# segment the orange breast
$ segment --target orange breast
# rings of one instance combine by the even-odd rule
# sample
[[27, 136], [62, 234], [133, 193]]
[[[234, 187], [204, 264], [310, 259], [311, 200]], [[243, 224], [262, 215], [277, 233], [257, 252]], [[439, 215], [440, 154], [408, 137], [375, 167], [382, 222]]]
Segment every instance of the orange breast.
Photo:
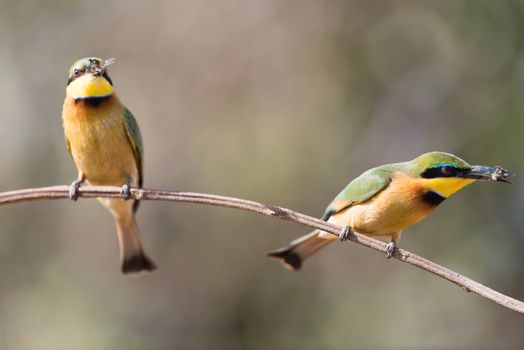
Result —
[[94, 185], [107, 185], [122, 186], [130, 177], [134, 186], [138, 184], [138, 171], [133, 150], [126, 133], [122, 112], [122, 107], [116, 96], [112, 96], [96, 105], [89, 104], [82, 102], [76, 102], [71, 98], [65, 98], [62, 117], [65, 135], [68, 142], [72, 156], [79, 170], [85, 175], [88, 182]]
[[428, 190], [419, 180], [399, 172], [393, 175], [392, 180], [386, 188], [371, 199], [363, 203], [352, 206], [334, 215], [330, 221], [340, 225], [349, 225], [354, 230], [359, 233], [377, 236], [390, 236], [418, 222], [430, 214], [436, 207], [423, 200], [423, 196]]

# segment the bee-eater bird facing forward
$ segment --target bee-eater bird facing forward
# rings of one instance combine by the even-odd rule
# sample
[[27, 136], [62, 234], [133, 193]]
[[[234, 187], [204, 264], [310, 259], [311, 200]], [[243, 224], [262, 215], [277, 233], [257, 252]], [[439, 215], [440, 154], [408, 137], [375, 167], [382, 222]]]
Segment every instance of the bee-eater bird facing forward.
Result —
[[[107, 73], [107, 66], [114, 62], [110, 59], [103, 62], [98, 58], [93, 57], [77, 60], [70, 69], [62, 116], [67, 148], [75, 162], [78, 172], [78, 179], [72, 183], [70, 190], [70, 199], [76, 200], [79, 186], [85, 181], [91, 185], [110, 186], [122, 186], [122, 192], [128, 196], [130, 195], [130, 187], [141, 187], [143, 182], [143, 145], [137, 122], [131, 113], [120, 101], [113, 89], [112, 81]], [[156, 266], [145, 254], [140, 244], [135, 217], [139, 202], [113, 198], [99, 198], [100, 202], [109, 209], [114, 218], [118, 237], [122, 272], [129, 273], [155, 270]]]
[[[385, 165], [368, 170], [352, 181], [338, 195], [327, 208], [322, 219], [345, 228], [338, 237], [342, 240], [346, 240], [350, 230], [369, 236], [390, 239], [386, 252], [387, 258], [391, 257], [400, 238], [402, 230], [418, 222], [430, 214], [443, 201], [454, 193], [477, 180], [488, 180], [506, 182], [512, 174], [499, 167], [473, 166], [452, 154], [440, 152], [431, 152], [422, 155], [411, 161]], [[289, 270], [298, 270], [306, 259], [337, 238], [334, 234], [316, 230], [295, 240], [288, 246], [268, 253], [267, 257], [279, 259]]]

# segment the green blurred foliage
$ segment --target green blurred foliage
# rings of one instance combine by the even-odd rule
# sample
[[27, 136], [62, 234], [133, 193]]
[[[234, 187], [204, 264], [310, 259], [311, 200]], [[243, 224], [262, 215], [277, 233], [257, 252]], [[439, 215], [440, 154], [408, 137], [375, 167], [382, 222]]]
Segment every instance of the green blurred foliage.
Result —
[[[284, 206], [317, 216], [348, 181], [374, 165], [407, 160], [430, 150], [450, 151], [475, 164], [500, 165], [524, 175], [520, 152], [524, 145], [524, 7], [520, 1], [236, 1], [57, 1], [0, 0], [0, 156], [0, 190], [70, 183], [77, 174], [64, 146], [60, 116], [68, 67], [78, 58], [88, 56], [117, 57], [110, 71], [118, 94], [138, 119], [145, 142], [145, 183], [146, 187], [198, 191], [237, 196]], [[0, 349], [129, 349], [402, 348], [519, 348], [524, 341], [522, 317], [433, 276], [352, 244], [335, 244], [311, 259], [300, 273], [291, 273], [263, 258], [263, 253], [307, 232], [304, 227], [238, 211], [185, 204], [153, 202], [143, 203], [138, 218], [144, 244], [161, 269], [155, 274], [133, 278], [119, 274], [116, 237], [111, 216], [94, 200], [23, 203], [0, 208]], [[519, 299], [524, 299], [524, 186], [520, 176], [511, 184], [477, 184], [452, 197], [428, 219], [406, 231], [400, 245]]]

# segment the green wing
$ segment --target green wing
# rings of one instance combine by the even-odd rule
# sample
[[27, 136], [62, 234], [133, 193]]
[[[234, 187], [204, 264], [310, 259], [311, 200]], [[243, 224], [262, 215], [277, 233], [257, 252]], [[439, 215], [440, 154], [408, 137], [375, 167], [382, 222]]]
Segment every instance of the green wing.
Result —
[[[138, 183], [139, 187], [143, 187], [143, 143], [139, 127], [134, 117], [130, 111], [124, 106], [124, 123], [127, 135], [134, 152], [134, 154], [138, 171]], [[135, 211], [138, 209], [139, 201], [135, 201], [134, 206]]]
[[365, 202], [387, 187], [391, 180], [390, 176], [391, 170], [387, 168], [379, 167], [368, 170], [348, 184], [327, 207], [322, 219], [327, 221], [332, 215], [355, 204]]
[[124, 107], [124, 122], [126, 130], [127, 135], [133, 149], [139, 175], [138, 183], [141, 188], [143, 184], [143, 143], [139, 128], [137, 123], [133, 115], [128, 109]]

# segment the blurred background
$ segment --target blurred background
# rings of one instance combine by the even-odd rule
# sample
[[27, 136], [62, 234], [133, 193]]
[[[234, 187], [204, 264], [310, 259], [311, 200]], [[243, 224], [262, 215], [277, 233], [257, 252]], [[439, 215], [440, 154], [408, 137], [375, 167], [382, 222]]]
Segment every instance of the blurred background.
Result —
[[[68, 69], [76, 59], [87, 56], [116, 57], [116, 63], [108, 69], [118, 94], [140, 123], [145, 144], [145, 187], [231, 195], [286, 207], [318, 217], [333, 197], [353, 178], [372, 166], [411, 159], [432, 149], [454, 153], [474, 164], [501, 165], [524, 176], [524, 4], [520, 1], [256, 1], [131, 1], [0, 0], [0, 191], [68, 183], [76, 178], [76, 169], [66, 150], [60, 118]], [[160, 267], [155, 274], [131, 277], [120, 274], [115, 229], [110, 214], [94, 200], [19, 203], [0, 208], [0, 349], [331, 349], [354, 348], [385, 349], [436, 349], [523, 348], [523, 317], [434, 276], [355, 244], [333, 244], [307, 262], [302, 272], [292, 273], [263, 257], [266, 251], [283, 245], [309, 230], [302, 226], [236, 210], [181, 203], [144, 202], [137, 217], [144, 246]], [[451, 198], [430, 217], [406, 231], [399, 245], [520, 300], [524, 299], [524, 179], [518, 176], [512, 185], [485, 182], [470, 187]]]

